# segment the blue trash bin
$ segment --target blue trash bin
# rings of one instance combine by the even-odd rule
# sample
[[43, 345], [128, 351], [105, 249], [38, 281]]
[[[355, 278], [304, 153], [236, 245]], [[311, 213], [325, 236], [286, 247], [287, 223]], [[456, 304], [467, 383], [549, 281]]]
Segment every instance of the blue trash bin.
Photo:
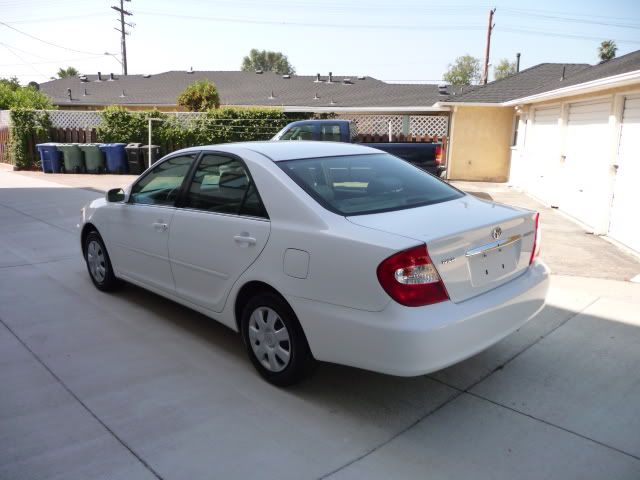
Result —
[[114, 173], [123, 174], [128, 173], [128, 167], [125, 149], [126, 143], [109, 143], [107, 144], [100, 144], [99, 149], [105, 153], [106, 159], [106, 168], [109, 173]]
[[37, 144], [36, 147], [38, 150], [40, 157], [42, 169], [44, 173], [61, 173], [61, 152], [57, 148], [58, 143], [44, 143], [42, 144]]

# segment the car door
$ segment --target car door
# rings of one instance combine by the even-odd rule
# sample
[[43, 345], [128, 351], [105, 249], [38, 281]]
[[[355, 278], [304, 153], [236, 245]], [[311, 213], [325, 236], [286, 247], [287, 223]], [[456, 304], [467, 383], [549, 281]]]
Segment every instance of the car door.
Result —
[[137, 181], [133, 186], [127, 202], [112, 204], [109, 220], [109, 249], [117, 274], [123, 277], [174, 294], [174, 283], [168, 259], [168, 239], [175, 208], [175, 203], [183, 183], [196, 157], [196, 153], [172, 157], [158, 164]]
[[256, 260], [266, 244], [270, 233], [270, 222], [250, 173], [241, 159], [227, 154], [205, 152], [194, 170], [191, 181], [185, 190], [174, 215], [169, 236], [169, 257], [177, 294], [189, 302], [216, 312], [222, 311], [231, 287], [241, 274]]

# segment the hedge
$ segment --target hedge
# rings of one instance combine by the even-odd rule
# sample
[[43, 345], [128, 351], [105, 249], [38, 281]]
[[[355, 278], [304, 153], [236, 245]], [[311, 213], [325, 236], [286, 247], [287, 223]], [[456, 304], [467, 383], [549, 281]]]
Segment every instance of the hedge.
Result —
[[16, 168], [21, 170], [28, 169], [32, 169], [39, 166], [40, 160], [34, 148], [30, 148], [30, 142], [38, 143], [47, 141], [49, 138], [49, 131], [51, 127], [51, 122], [48, 113], [44, 111], [19, 108], [10, 110], [11, 123], [10, 127], [9, 154]]
[[102, 122], [97, 128], [97, 138], [99, 142], [148, 143], [148, 121], [150, 117], [162, 120], [153, 124], [153, 135], [152, 142], [160, 146], [165, 154], [177, 149], [192, 146], [244, 141], [268, 140], [291, 121], [309, 118], [309, 114], [287, 114], [278, 109], [270, 108], [222, 108], [206, 112], [189, 119], [178, 120], [176, 116], [158, 111], [129, 111], [119, 107], [109, 107], [100, 113]]

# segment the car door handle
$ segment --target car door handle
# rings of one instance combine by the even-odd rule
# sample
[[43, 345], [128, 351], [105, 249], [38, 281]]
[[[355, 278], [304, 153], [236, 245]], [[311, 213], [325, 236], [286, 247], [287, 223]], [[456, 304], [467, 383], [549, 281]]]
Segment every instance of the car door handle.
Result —
[[255, 245], [258, 241], [254, 238], [249, 236], [243, 235], [237, 235], [233, 237], [234, 241], [238, 243], [245, 243], [249, 245]]
[[155, 230], [160, 232], [164, 232], [168, 230], [168, 225], [165, 223], [160, 222], [156, 222], [152, 224]]

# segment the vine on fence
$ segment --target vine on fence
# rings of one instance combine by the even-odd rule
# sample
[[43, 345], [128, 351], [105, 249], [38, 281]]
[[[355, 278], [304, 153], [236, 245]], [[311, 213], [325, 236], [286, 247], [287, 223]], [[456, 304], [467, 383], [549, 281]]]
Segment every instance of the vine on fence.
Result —
[[29, 109], [17, 108], [10, 111], [11, 124], [10, 129], [9, 152], [14, 164], [17, 169], [33, 169], [39, 165], [39, 158], [35, 153], [33, 148], [30, 148], [30, 142], [39, 142], [47, 140], [51, 126], [50, 118], [47, 112], [43, 111]]
[[179, 119], [175, 116], [155, 110], [151, 111], [129, 111], [119, 107], [109, 107], [100, 113], [103, 122], [97, 127], [98, 142], [148, 143], [148, 119], [153, 118], [161, 120], [153, 123], [153, 135], [152, 142], [161, 146], [164, 154], [179, 148], [201, 145], [243, 141], [264, 140], [269, 139], [290, 121], [309, 118], [309, 114], [288, 114], [274, 108], [233, 108], [227, 107], [209, 111], [189, 119]]

